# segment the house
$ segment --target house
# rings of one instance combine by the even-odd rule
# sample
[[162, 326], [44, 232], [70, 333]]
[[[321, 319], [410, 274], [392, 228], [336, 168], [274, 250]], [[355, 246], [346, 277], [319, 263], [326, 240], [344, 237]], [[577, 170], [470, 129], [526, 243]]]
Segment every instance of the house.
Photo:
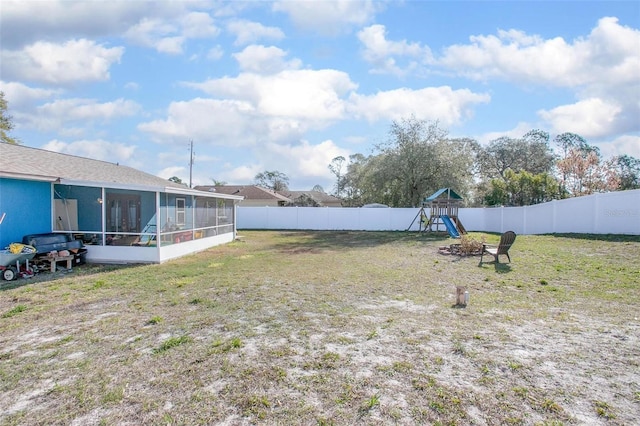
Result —
[[214, 194], [221, 194], [239, 196], [243, 197], [242, 206], [245, 207], [277, 207], [286, 205], [291, 200], [271, 190], [255, 185], [203, 185], [194, 187], [194, 189]]
[[241, 207], [279, 207], [291, 205], [297, 205], [329, 207], [341, 207], [341, 200], [328, 194], [318, 191], [275, 191], [255, 185], [205, 185], [201, 186], [196, 186], [195, 189], [208, 192], [232, 195], [239, 195], [244, 197]]
[[87, 250], [87, 262], [157, 263], [235, 240], [236, 230], [236, 206], [242, 196], [197, 191], [127, 166], [23, 146], [0, 143], [0, 248], [16, 241], [21, 241], [24, 235], [44, 233], [64, 233], [83, 241]]

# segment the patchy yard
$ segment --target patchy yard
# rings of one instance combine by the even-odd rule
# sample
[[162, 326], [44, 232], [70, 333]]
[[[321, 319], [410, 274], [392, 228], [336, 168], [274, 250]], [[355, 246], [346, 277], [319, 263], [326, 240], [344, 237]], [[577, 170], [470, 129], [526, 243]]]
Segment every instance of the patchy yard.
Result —
[[[340, 425], [348, 424], [547, 425], [629, 425], [640, 419], [640, 237], [519, 236], [511, 250], [512, 265], [478, 264], [479, 258], [440, 255], [437, 248], [454, 242], [443, 237], [413, 233], [316, 232], [243, 232], [244, 240], [162, 265], [120, 268], [82, 267], [65, 276], [42, 276], [31, 281], [3, 282], [0, 288], [0, 425], [269, 424]], [[471, 301], [466, 308], [454, 307], [456, 285], [467, 286]], [[487, 235], [489, 242], [497, 242], [499, 236]]]

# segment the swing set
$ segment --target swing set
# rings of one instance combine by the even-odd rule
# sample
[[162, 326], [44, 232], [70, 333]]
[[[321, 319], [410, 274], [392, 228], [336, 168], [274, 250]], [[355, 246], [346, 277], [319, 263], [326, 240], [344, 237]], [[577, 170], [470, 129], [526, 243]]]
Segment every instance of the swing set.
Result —
[[[466, 234], [466, 230], [462, 224], [458, 216], [458, 210], [463, 201], [462, 197], [450, 188], [442, 188], [423, 200], [422, 206], [407, 229], [407, 232], [419, 217], [419, 232], [439, 232], [441, 224], [444, 228], [443, 231], [447, 231], [452, 238], [459, 238], [461, 235]], [[428, 214], [426, 209], [430, 209]]]

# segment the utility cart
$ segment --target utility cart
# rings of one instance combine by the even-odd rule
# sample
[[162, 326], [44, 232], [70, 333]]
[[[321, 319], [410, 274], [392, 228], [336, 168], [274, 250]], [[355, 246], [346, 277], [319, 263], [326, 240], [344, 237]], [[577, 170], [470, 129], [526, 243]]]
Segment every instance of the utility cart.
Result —
[[34, 268], [28, 263], [36, 254], [35, 250], [32, 252], [27, 252], [13, 253], [9, 250], [0, 250], [0, 272], [2, 279], [9, 281], [16, 279], [19, 277], [28, 278], [32, 277], [35, 273]]

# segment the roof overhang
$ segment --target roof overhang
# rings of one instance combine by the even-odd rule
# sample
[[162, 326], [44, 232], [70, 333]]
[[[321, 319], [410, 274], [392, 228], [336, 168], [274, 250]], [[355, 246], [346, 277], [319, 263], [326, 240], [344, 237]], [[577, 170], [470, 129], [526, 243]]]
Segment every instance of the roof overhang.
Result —
[[240, 201], [244, 199], [244, 196], [240, 196], [234, 195], [224, 194], [216, 192], [211, 192], [193, 189], [191, 188], [185, 188], [165, 187], [162, 192], [177, 194], [188, 195], [192, 195], [197, 197], [218, 198], [228, 199]]
[[67, 179], [59, 179], [59, 184], [69, 185], [94, 187], [138, 191], [159, 192], [183, 195], [190, 195], [200, 197], [230, 199], [240, 201], [245, 197], [216, 193], [212, 193], [188, 188], [166, 187], [147, 185], [125, 184], [119, 183], [75, 180]]
[[61, 180], [55, 176], [48, 176], [28, 174], [10, 172], [4, 171], [0, 171], [0, 177], [5, 178], [9, 178], [14, 179], [35, 181], [48, 182], [55, 182]]

